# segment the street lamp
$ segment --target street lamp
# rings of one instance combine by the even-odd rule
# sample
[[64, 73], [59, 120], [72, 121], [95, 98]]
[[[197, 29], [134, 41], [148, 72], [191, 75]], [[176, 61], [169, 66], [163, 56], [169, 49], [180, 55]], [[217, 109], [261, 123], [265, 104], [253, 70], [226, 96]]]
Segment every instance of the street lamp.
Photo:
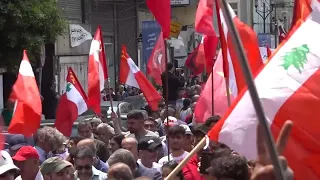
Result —
[[258, 9], [258, 0], [255, 0], [255, 10], [258, 15], [263, 19], [263, 25], [264, 33], [266, 33], [266, 20], [271, 13], [272, 13], [274, 5], [274, 4], [273, 0], [271, 3], [271, 7], [267, 8], [267, 6], [265, 6], [270, 4], [266, 1], [268, 0], [261, 0], [262, 4], [262, 10]]

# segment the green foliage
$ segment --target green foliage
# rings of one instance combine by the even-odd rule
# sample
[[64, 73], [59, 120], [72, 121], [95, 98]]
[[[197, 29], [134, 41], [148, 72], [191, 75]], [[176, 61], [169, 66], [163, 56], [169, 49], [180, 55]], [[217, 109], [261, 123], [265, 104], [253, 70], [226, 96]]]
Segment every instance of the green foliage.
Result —
[[23, 48], [27, 50], [30, 61], [34, 63], [39, 56], [41, 46], [46, 43], [54, 42], [57, 36], [63, 34], [67, 26], [66, 22], [63, 18], [60, 10], [57, 5], [57, 0], [1, 0], [0, 3], [0, 66], [9, 68], [10, 69], [14, 68], [14, 70], [21, 60]]
[[286, 53], [282, 58], [282, 59], [284, 62], [282, 65], [286, 71], [291, 66], [295, 67], [301, 74], [301, 70], [304, 68], [304, 64], [307, 63], [307, 55], [310, 51], [309, 46], [308, 48], [307, 44], [304, 44], [299, 47], [293, 48], [290, 52], [286, 52]]

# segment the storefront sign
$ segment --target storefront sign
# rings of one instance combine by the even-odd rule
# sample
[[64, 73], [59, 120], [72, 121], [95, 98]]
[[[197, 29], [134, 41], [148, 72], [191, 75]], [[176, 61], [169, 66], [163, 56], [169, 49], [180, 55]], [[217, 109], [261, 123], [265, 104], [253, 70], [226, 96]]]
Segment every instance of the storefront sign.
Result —
[[171, 0], [171, 5], [189, 5], [190, 4], [190, 0]]

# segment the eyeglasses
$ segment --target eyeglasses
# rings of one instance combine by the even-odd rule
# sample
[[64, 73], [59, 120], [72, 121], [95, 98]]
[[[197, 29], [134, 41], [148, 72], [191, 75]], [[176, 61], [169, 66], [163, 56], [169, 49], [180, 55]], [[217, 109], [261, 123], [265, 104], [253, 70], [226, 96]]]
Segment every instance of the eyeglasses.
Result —
[[86, 165], [84, 166], [76, 166], [76, 170], [80, 171], [84, 169], [85, 170], [89, 170], [93, 167], [90, 165]]

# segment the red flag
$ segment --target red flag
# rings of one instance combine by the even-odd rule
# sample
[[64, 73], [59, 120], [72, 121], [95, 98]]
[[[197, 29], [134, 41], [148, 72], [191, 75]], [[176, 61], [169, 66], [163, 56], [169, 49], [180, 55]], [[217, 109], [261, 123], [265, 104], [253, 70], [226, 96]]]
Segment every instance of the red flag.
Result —
[[216, 34], [213, 27], [213, 0], [200, 0], [198, 6], [196, 14], [195, 22], [195, 26], [196, 32], [197, 32], [210, 36], [216, 36]]
[[23, 54], [23, 58], [20, 65], [18, 77], [12, 89], [12, 94], [11, 98], [15, 101], [15, 106], [12, 119], [8, 129], [8, 132], [12, 134], [22, 134], [26, 136], [30, 136], [35, 133], [40, 126], [41, 117], [42, 113], [42, 108], [39, 90], [35, 79], [33, 71], [25, 50], [24, 50]]
[[293, 28], [296, 23], [300, 20], [301, 20], [305, 21], [308, 16], [309, 16], [312, 11], [311, 5], [310, 2], [309, 4], [310, 0], [295, 0], [294, 2], [293, 15], [291, 24], [292, 24], [291, 28]]
[[161, 75], [165, 70], [165, 47], [163, 36], [163, 35], [162, 31], [159, 35], [158, 39], [149, 58], [147, 66], [147, 74], [149, 75], [155, 80], [156, 84], [161, 85], [162, 85]]
[[163, 36], [164, 38], [168, 38], [170, 35], [171, 16], [171, 1], [169, 0], [147, 0], [146, 2], [149, 9], [155, 17], [155, 18], [161, 26], [162, 28]]
[[60, 98], [56, 113], [56, 117], [55, 126], [62, 134], [68, 137], [71, 135], [72, 130], [72, 126], [78, 117], [80, 115], [88, 110], [87, 103], [87, 97], [83, 89], [76, 76], [71, 67], [68, 70], [68, 74], [66, 79], [67, 83], [66, 90], [65, 92]]
[[204, 44], [205, 59], [205, 63], [206, 71], [209, 75], [212, 71], [212, 68], [214, 64], [214, 59], [216, 55], [216, 51], [219, 41], [217, 37], [218, 36], [206, 36], [204, 39], [203, 46]]
[[99, 25], [98, 28], [92, 41], [90, 49], [88, 68], [88, 104], [89, 108], [91, 108], [98, 114], [100, 114], [101, 92], [104, 88], [104, 83], [108, 76], [107, 68], [106, 63], [106, 59], [103, 40], [103, 36]]
[[148, 103], [148, 104], [153, 111], [157, 111], [158, 109], [158, 102], [160, 101], [161, 97], [160, 95], [154, 87], [140, 70], [129, 56], [126, 51], [126, 47], [122, 45], [122, 51], [120, 69], [120, 82], [140, 89], [145, 97], [145, 98]]
[[203, 37], [201, 42], [194, 50], [191, 54], [189, 54], [185, 63], [185, 66], [189, 68], [193, 73], [193, 75], [198, 75], [204, 71], [205, 60], [204, 43], [203, 45], [204, 39], [204, 37]]

